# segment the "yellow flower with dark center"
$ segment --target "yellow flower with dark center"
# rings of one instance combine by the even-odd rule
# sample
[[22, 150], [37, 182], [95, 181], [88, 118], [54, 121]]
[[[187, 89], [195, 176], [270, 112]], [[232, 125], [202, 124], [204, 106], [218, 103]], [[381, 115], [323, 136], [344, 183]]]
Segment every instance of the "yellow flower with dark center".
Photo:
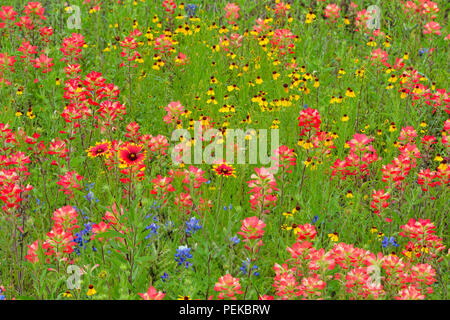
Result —
[[391, 132], [395, 132], [397, 129], [395, 123], [392, 122], [390, 125], [389, 130]]
[[190, 296], [185, 296], [187, 295], [183, 296], [179, 295], [177, 299], [178, 300], [191, 300]]
[[355, 97], [355, 93], [354, 92], [351, 88], [347, 88], [345, 95], [348, 97], [353, 98]]
[[235, 90], [239, 91], [239, 87], [237, 85], [233, 84], [233, 85], [227, 87], [228, 92], [231, 92]]
[[34, 119], [36, 117], [32, 110], [33, 109], [29, 109], [26, 114], [27, 115], [29, 119]]
[[437, 169], [441, 171], [445, 171], [447, 170], [448, 166], [445, 160], [443, 160], [440, 164]]
[[293, 217], [293, 213], [291, 212], [283, 212], [282, 215], [288, 218]]
[[209, 99], [205, 102], [208, 104], [214, 103], [212, 104], [218, 104], [217, 99], [216, 101], [215, 96], [211, 96], [210, 99]]
[[403, 99], [405, 99], [407, 96], [407, 94], [404, 88], [403, 90], [402, 88], [400, 98]]
[[331, 241], [335, 242], [339, 241], [339, 237], [337, 232], [333, 232], [335, 233], [329, 233], [328, 236], [329, 237]]
[[346, 122], [350, 120], [349, 119], [348, 115], [344, 114], [341, 119], [342, 122]]
[[305, 141], [302, 145], [303, 148], [307, 150], [311, 149], [313, 146], [312, 141], [311, 143], [311, 139], [310, 141], [309, 139]]
[[346, 196], [346, 198], [350, 198], [350, 199], [354, 197], [353, 194], [351, 190], [348, 190]]
[[367, 42], [367, 46], [372, 47], [378, 46], [377, 45], [377, 44], [374, 40], [373, 38], [370, 38], [369, 42]]
[[273, 80], [277, 80], [278, 79], [280, 75], [277, 71], [273, 71], [272, 75], [273, 79]]
[[292, 230], [293, 231], [295, 235], [298, 235], [296, 234], [302, 230], [300, 229], [298, 224], [293, 223], [291, 226], [287, 226], [286, 229], [288, 231]]
[[378, 229], [374, 226], [372, 227], [371, 227], [370, 231], [372, 234], [378, 232]]
[[441, 162], [443, 161], [443, 159], [441, 155], [439, 154], [438, 153], [434, 159], [434, 161]]
[[65, 297], [69, 298], [73, 297], [72, 293], [69, 291], [67, 291], [63, 293], [63, 297]]
[[311, 11], [309, 11], [306, 16], [305, 24], [306, 23], [308, 24], [314, 22], [312, 21], [316, 19], [316, 15]]
[[317, 88], [319, 87], [320, 83], [319, 84], [319, 80], [320, 79], [316, 78], [314, 80], [314, 87]]
[[89, 288], [87, 294], [89, 296], [95, 295], [97, 293], [93, 285], [91, 284], [90, 283]]
[[388, 80], [388, 82], [394, 83], [397, 82], [397, 76], [394, 74], [392, 75], [391, 76]]

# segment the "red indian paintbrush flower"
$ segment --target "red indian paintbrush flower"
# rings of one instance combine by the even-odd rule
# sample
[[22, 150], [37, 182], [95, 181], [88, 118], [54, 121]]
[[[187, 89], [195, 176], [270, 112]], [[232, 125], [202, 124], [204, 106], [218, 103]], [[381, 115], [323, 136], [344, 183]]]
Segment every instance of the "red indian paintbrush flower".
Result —
[[137, 294], [143, 298], [141, 299], [148, 300], [162, 300], [166, 294], [161, 291], [157, 291], [153, 286], [150, 286], [147, 291], [146, 293], [139, 293]]
[[238, 234], [242, 235], [244, 239], [258, 239], [262, 237], [264, 233], [264, 229], [266, 225], [263, 221], [258, 219], [258, 217], [254, 216], [242, 220], [241, 232], [238, 232]]
[[236, 300], [235, 294], [244, 294], [241, 290], [241, 286], [239, 282], [239, 278], [235, 278], [230, 275], [232, 274], [227, 274], [224, 276], [220, 277], [218, 282], [215, 284], [214, 289], [215, 291], [220, 292], [218, 296], [219, 299], [230, 298], [233, 300]]

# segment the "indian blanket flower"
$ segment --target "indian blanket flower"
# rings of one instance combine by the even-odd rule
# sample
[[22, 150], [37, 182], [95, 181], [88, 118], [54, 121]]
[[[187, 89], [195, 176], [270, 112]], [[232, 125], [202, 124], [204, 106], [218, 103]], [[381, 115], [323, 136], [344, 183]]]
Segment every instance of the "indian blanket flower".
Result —
[[216, 175], [220, 176], [229, 177], [236, 177], [235, 172], [235, 170], [233, 166], [226, 163], [227, 162], [222, 161], [213, 165], [213, 171], [214, 171]]
[[110, 152], [111, 147], [111, 143], [106, 141], [101, 141], [103, 142], [97, 142], [95, 146], [92, 146], [87, 150], [86, 151], [89, 157], [93, 158], [97, 157], [102, 156], [108, 157], [111, 153]]
[[121, 147], [118, 152], [118, 156], [119, 160], [123, 166], [128, 167], [141, 165], [144, 161], [146, 158], [146, 151], [143, 146], [144, 145], [139, 145], [132, 143], [127, 143], [122, 146]]

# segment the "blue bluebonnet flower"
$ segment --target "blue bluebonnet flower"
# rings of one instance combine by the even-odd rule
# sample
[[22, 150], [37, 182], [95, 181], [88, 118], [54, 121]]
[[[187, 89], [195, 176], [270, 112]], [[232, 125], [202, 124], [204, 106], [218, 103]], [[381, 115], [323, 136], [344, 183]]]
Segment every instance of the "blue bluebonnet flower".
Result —
[[425, 52], [428, 53], [429, 51], [429, 49], [425, 48], [421, 48], [419, 51], [419, 56], [422, 56]]
[[399, 246], [398, 242], [397, 244], [394, 237], [390, 237], [390, 241], [391, 245], [395, 246], [393, 247], [398, 247]]
[[240, 238], [239, 240], [238, 236], [233, 236], [235, 237], [232, 237], [229, 239], [230, 241], [231, 242], [235, 245], [239, 243], [240, 242]]
[[185, 230], [188, 236], [192, 236], [194, 234], [199, 230], [202, 228], [200, 224], [200, 220], [194, 217], [190, 217], [192, 218], [188, 221], [186, 221], [186, 228]]
[[158, 234], [158, 230], [160, 226], [156, 224], [158, 222], [158, 218], [155, 216], [149, 215], [145, 218], [147, 219], [151, 219], [153, 221], [150, 225], [145, 228], [146, 230], [150, 230], [150, 233], [144, 238], [147, 239], [148, 239]]
[[90, 202], [95, 201], [96, 203], [100, 200], [96, 198], [92, 190], [95, 185], [95, 183], [90, 183], [92, 184], [86, 184], [86, 190], [88, 193], [83, 197], [86, 199]]
[[156, 201], [152, 204], [151, 209], [156, 209], [154, 208], [159, 209], [160, 207], [160, 205], [157, 205], [157, 201]]
[[311, 223], [311, 224], [315, 224], [318, 220], [319, 218], [316, 214], [313, 218], [312, 222]]
[[308, 107], [308, 105], [306, 104], [302, 106], [304, 107], [302, 108], [307, 109]]
[[190, 267], [193, 264], [187, 259], [191, 259], [193, 257], [191, 253], [190, 252], [191, 250], [192, 249], [186, 246], [178, 246], [180, 247], [176, 250], [175, 259], [175, 260], [178, 264], [178, 266], [184, 265], [186, 269]]
[[174, 228], [175, 226], [174, 222], [169, 219], [168, 219], [166, 223], [165, 224], [166, 229], [169, 230]]
[[144, 238], [147, 239], [148, 239], [152, 237], [157, 235], [158, 233], [159, 226], [155, 223], [151, 223], [150, 225], [146, 227], [146, 230], [150, 230], [150, 233]]
[[187, 4], [185, 7], [185, 11], [187, 15], [191, 16], [195, 16], [196, 12], [198, 8], [199, 7], [195, 4]]
[[36, 200], [38, 208], [33, 210], [35, 211], [34, 212], [36, 212], [38, 210], [42, 209], [41, 207], [43, 206], [45, 202], [40, 202], [42, 201], [38, 198], [36, 198]]
[[385, 248], [389, 245], [389, 239], [386, 235], [382, 241], [382, 247]]
[[209, 184], [211, 183], [211, 180], [209, 180], [204, 183]]
[[232, 208], [232, 204], [231, 204], [227, 207], [228, 206], [224, 206], [224, 209], [225, 211], [230, 210], [231, 212]]
[[390, 245], [395, 246], [393, 247], [397, 247], [399, 246], [396, 242], [394, 237], [391, 237], [389, 238], [385, 236], [382, 242], [382, 247], [385, 248], [389, 246]]
[[74, 249], [77, 255], [80, 255], [81, 253], [80, 249], [84, 249], [86, 248], [86, 244], [91, 241], [92, 223], [88, 222], [84, 224], [84, 229], [76, 233], [75, 234], [74, 240], [77, 244], [77, 245]]
[[2, 289], [0, 289], [0, 300], [6, 300], [6, 298], [2, 293]]
[[[250, 259], [248, 258], [245, 260], [243, 260], [243, 263], [240, 269], [243, 275], [247, 275], [248, 274], [250, 270], [249, 271], [250, 265]], [[258, 271], [254, 271], [252, 275], [259, 276], [259, 272]], [[256, 270], [258, 269], [258, 266], [254, 265], [255, 266], [251, 267], [251, 270]]]
[[165, 282], [168, 280], [169, 280], [169, 276], [167, 272], [163, 272], [165, 273], [161, 276], [162, 281]]

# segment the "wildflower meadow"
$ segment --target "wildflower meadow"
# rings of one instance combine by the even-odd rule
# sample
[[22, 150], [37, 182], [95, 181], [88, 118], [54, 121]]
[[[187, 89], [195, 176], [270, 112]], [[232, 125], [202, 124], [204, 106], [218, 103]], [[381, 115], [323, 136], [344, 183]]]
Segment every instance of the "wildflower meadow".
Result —
[[448, 0], [301, 0], [250, 1], [96, 0], [1, 0], [0, 13], [0, 300], [363, 300], [448, 300], [450, 140]]

